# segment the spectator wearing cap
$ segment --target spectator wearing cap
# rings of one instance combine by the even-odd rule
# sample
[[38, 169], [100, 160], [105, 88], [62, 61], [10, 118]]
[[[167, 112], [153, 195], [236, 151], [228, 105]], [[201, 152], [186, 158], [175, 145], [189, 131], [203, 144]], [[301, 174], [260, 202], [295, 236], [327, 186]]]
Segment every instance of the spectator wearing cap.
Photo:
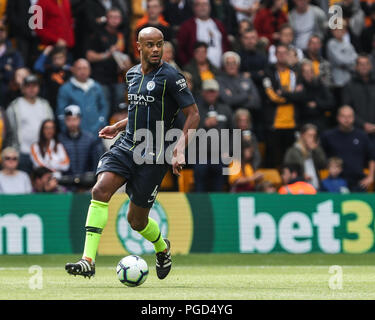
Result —
[[72, 175], [78, 175], [94, 171], [101, 155], [104, 151], [101, 142], [90, 133], [81, 129], [81, 112], [79, 106], [71, 105], [64, 108], [64, 114], [65, 130], [59, 134], [58, 138], [63, 145], [70, 159], [70, 167], [67, 174]]
[[31, 145], [38, 140], [39, 132], [42, 122], [47, 119], [54, 119], [54, 115], [48, 101], [38, 96], [40, 88], [38, 78], [34, 75], [30, 75], [25, 78], [22, 88], [22, 96], [13, 100], [7, 109], [6, 112], [10, 125], [12, 133], [11, 144], [20, 151], [20, 163], [19, 168], [27, 172], [31, 171], [32, 164], [30, 158]]
[[24, 194], [31, 193], [32, 189], [31, 182], [29, 176], [24, 172], [17, 169], [19, 158], [19, 154], [16, 148], [8, 147], [3, 150], [1, 154], [2, 162], [2, 169], [0, 172], [0, 194]]
[[40, 128], [38, 141], [32, 144], [31, 149], [31, 159], [34, 168], [41, 167], [45, 167], [53, 171], [56, 177], [61, 177], [63, 173], [69, 169], [70, 161], [65, 149], [63, 145], [58, 141], [55, 121], [48, 119], [42, 122], [42, 124]]
[[61, 130], [65, 131], [64, 111], [65, 107], [73, 104], [79, 106], [81, 111], [82, 129], [89, 132], [97, 138], [99, 130], [107, 124], [109, 113], [109, 107], [103, 91], [101, 85], [89, 77], [91, 73], [90, 65], [86, 59], [79, 59], [74, 64], [72, 69], [73, 75], [69, 81], [59, 88], [57, 102], [57, 108], [56, 112]]
[[246, 76], [239, 71], [241, 62], [240, 56], [236, 53], [228, 50], [223, 56], [223, 65], [224, 73], [223, 73], [217, 77], [220, 87], [220, 99], [225, 103], [230, 106], [233, 111], [239, 108], [244, 108], [252, 111], [255, 110], [260, 109], [261, 105], [260, 97], [257, 89], [251, 78]]
[[[210, 139], [207, 142], [207, 151], [202, 151], [201, 149], [197, 149], [197, 162], [194, 167], [195, 190], [198, 192], [211, 192], [215, 191], [220, 192], [222, 191], [225, 183], [224, 177], [222, 172], [223, 166], [221, 158], [225, 156], [225, 150], [221, 150], [221, 141], [217, 144], [211, 146]], [[219, 138], [222, 129], [232, 129], [232, 112], [229, 106], [219, 101], [219, 83], [214, 79], [203, 81], [201, 98], [197, 100], [198, 107], [201, 115], [201, 119], [199, 127], [207, 130], [217, 130]], [[220, 158], [218, 162], [211, 161], [211, 154], [217, 154]], [[207, 163], [200, 163], [199, 159], [206, 156], [207, 156]], [[200, 152], [206, 152], [206, 155], [200, 155]], [[230, 152], [231, 149], [229, 145], [227, 152]]]
[[13, 77], [16, 69], [24, 66], [24, 62], [22, 57], [20, 53], [12, 47], [11, 43], [8, 39], [8, 35], [6, 25], [0, 20], [0, 105], [4, 105], [5, 101], [6, 94], [9, 84]]

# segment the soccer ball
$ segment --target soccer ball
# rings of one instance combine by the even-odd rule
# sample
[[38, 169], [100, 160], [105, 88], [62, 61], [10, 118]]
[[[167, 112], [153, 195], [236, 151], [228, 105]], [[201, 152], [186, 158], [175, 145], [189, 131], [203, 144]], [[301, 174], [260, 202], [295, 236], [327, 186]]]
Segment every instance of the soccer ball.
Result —
[[140, 257], [136, 255], [129, 255], [120, 260], [117, 266], [116, 270], [118, 278], [120, 282], [127, 286], [132, 287], [138, 286], [142, 284], [146, 281], [149, 272], [148, 270], [148, 266], [145, 260]]

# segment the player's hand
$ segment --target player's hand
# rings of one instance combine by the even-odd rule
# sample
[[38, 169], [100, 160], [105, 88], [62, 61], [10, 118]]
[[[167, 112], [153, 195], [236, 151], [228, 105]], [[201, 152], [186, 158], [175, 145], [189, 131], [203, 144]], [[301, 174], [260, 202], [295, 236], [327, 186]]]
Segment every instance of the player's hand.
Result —
[[173, 174], [180, 176], [180, 173], [186, 163], [185, 162], [185, 156], [183, 152], [174, 152], [172, 159], [172, 164]]
[[114, 126], [107, 126], [105, 127], [99, 131], [99, 138], [110, 139], [112, 139], [116, 137], [119, 132], [119, 130]]

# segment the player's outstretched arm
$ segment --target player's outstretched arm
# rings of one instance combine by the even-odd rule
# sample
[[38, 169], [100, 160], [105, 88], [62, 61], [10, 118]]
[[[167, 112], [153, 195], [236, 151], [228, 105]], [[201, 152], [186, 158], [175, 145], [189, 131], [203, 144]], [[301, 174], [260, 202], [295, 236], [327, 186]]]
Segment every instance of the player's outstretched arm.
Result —
[[100, 130], [99, 133], [99, 138], [110, 139], [112, 139], [116, 137], [121, 131], [125, 130], [128, 120], [128, 118], [124, 118], [126, 119], [121, 120], [114, 124], [110, 126], [107, 126]]
[[195, 133], [193, 133], [191, 129], [197, 129], [200, 122], [200, 117], [198, 108], [196, 104], [191, 105], [182, 109], [186, 119], [183, 129], [183, 134], [179, 139], [175, 147], [173, 152], [172, 165], [173, 173], [179, 176], [182, 169], [185, 164], [185, 149], [193, 137]]

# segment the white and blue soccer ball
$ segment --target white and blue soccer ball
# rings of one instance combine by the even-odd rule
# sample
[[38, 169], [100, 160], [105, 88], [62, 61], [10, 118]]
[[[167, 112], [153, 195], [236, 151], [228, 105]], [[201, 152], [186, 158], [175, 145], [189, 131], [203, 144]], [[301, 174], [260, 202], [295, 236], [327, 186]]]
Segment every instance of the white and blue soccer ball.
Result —
[[148, 276], [149, 271], [148, 266], [145, 260], [140, 257], [136, 255], [129, 255], [120, 260], [117, 266], [116, 270], [118, 278], [120, 282], [127, 286], [132, 287], [139, 286], [145, 282]]

